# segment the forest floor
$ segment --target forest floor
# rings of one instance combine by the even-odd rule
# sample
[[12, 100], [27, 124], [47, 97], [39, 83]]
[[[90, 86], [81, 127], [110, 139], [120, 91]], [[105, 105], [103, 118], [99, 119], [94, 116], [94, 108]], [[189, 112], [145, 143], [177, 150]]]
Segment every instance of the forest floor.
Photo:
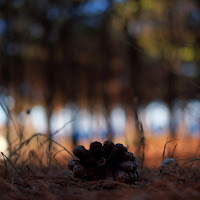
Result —
[[[77, 199], [84, 200], [93, 199], [97, 200], [110, 199], [121, 200], [125, 199], [130, 200], [137, 199], [135, 200], [166, 199], [200, 199], [200, 172], [198, 155], [199, 149], [199, 144], [197, 141], [194, 145], [194, 140], [189, 141], [187, 138], [187, 141], [181, 141], [174, 154], [174, 144], [170, 143], [165, 152], [165, 159], [173, 155], [176, 162], [161, 168], [161, 166], [163, 145], [167, 140], [160, 142], [160, 140], [155, 143], [151, 142], [151, 145], [148, 145], [146, 149], [144, 167], [139, 166], [138, 170], [139, 174], [139, 179], [132, 185], [110, 180], [86, 181], [73, 177], [72, 172], [67, 169], [66, 158], [59, 160], [63, 161], [64, 165], [59, 165], [59, 162], [52, 162], [52, 164], [45, 168], [43, 165], [38, 166], [40, 158], [33, 150], [28, 151], [25, 149], [29, 156], [29, 160], [26, 164], [19, 160], [15, 162], [3, 156], [4, 160], [0, 160], [0, 200], [16, 199], [23, 200], [52, 200]], [[195, 154], [191, 153], [191, 147], [193, 147]]]
[[5, 171], [1, 165], [0, 190], [0, 200], [9, 199], [27, 200], [32, 199], [42, 200], [49, 199], [47, 200], [66, 199], [79, 199], [83, 200], [94, 199], [121, 199], [119, 200], [128, 199], [146, 200], [151, 199], [200, 199], [200, 170], [196, 167], [191, 168], [191, 164], [189, 167], [177, 166], [178, 165], [165, 168], [161, 172], [161, 168], [156, 169], [144, 168], [139, 170], [139, 179], [132, 185], [122, 183], [115, 181], [104, 180], [96, 181], [85, 181], [75, 178], [71, 175], [70, 171], [66, 169], [61, 171], [56, 169], [47, 170], [43, 169], [43, 176], [34, 175], [35, 171], [29, 170], [29, 175], [19, 175], [15, 170], [11, 171]]

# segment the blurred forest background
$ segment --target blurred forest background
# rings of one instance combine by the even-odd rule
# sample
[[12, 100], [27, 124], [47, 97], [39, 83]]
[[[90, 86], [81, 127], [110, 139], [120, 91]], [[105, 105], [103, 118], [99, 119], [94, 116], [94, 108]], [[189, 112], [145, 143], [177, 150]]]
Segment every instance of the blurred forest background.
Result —
[[[200, 0], [70, 0], [0, 0], [0, 100], [1, 104], [0, 111], [0, 148], [6, 148], [13, 144], [16, 136], [20, 136], [21, 142], [36, 132], [47, 134], [64, 144], [74, 145], [95, 140], [114, 139], [124, 142], [129, 146], [138, 142], [138, 115], [142, 122], [146, 137], [166, 137], [170, 135], [175, 138], [177, 135], [198, 137], [200, 130], [200, 31]], [[57, 133], [53, 135], [58, 129], [63, 129]]]

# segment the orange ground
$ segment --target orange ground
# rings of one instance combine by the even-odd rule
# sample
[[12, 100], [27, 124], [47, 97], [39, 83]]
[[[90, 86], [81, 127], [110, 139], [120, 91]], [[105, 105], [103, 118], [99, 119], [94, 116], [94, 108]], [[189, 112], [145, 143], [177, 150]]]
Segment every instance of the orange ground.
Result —
[[[183, 139], [169, 143], [166, 149], [165, 157], [171, 154], [175, 144], [178, 144], [173, 157], [176, 159], [178, 164], [172, 165], [161, 170], [160, 163], [162, 160], [163, 147], [166, 141], [166, 138], [161, 138], [159, 139], [146, 139], [146, 146], [144, 168], [139, 167], [139, 180], [133, 185], [129, 185], [113, 181], [107, 181], [103, 180], [87, 182], [73, 177], [70, 171], [66, 167], [66, 157], [63, 161], [64, 165], [60, 166], [52, 162], [52, 165], [47, 168], [35, 167], [37, 158], [36, 157], [30, 162], [23, 165], [15, 165], [16, 169], [15, 170], [7, 160], [7, 171], [6, 169], [4, 161], [0, 161], [0, 199], [18, 199], [22, 200], [37, 199], [47, 200], [68, 199], [98, 199], [121, 199], [139, 200], [152, 199], [200, 199], [200, 173], [198, 161], [195, 161], [182, 165], [185, 161], [191, 158], [199, 157], [198, 140], [196, 139]], [[130, 146], [129, 151], [133, 148], [133, 152], [136, 152], [136, 148]], [[62, 162], [61, 161], [58, 156], [58, 162]]]

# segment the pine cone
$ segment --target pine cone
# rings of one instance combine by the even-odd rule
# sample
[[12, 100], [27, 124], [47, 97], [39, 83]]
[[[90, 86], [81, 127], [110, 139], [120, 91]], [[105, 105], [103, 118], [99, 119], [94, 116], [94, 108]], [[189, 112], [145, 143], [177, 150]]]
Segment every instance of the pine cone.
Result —
[[132, 184], [136, 181], [138, 177], [138, 173], [137, 171], [138, 165], [135, 160], [134, 153], [128, 152], [127, 148], [122, 145], [124, 144], [117, 143], [116, 145], [111, 141], [107, 140], [103, 144], [97, 141], [90, 143], [90, 149], [86, 150], [82, 145], [74, 147], [73, 151], [74, 155], [81, 160], [71, 160], [68, 164], [68, 168], [73, 171], [74, 176], [90, 181], [93, 180], [98, 180], [102, 179], [120, 181], [120, 182]]

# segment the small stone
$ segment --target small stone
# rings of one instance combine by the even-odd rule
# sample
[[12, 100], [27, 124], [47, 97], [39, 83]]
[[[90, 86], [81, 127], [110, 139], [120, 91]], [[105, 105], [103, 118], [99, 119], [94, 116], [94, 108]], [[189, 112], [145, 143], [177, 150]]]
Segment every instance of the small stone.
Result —
[[171, 165], [176, 163], [176, 160], [173, 158], [167, 158], [163, 160], [160, 165], [162, 167]]

